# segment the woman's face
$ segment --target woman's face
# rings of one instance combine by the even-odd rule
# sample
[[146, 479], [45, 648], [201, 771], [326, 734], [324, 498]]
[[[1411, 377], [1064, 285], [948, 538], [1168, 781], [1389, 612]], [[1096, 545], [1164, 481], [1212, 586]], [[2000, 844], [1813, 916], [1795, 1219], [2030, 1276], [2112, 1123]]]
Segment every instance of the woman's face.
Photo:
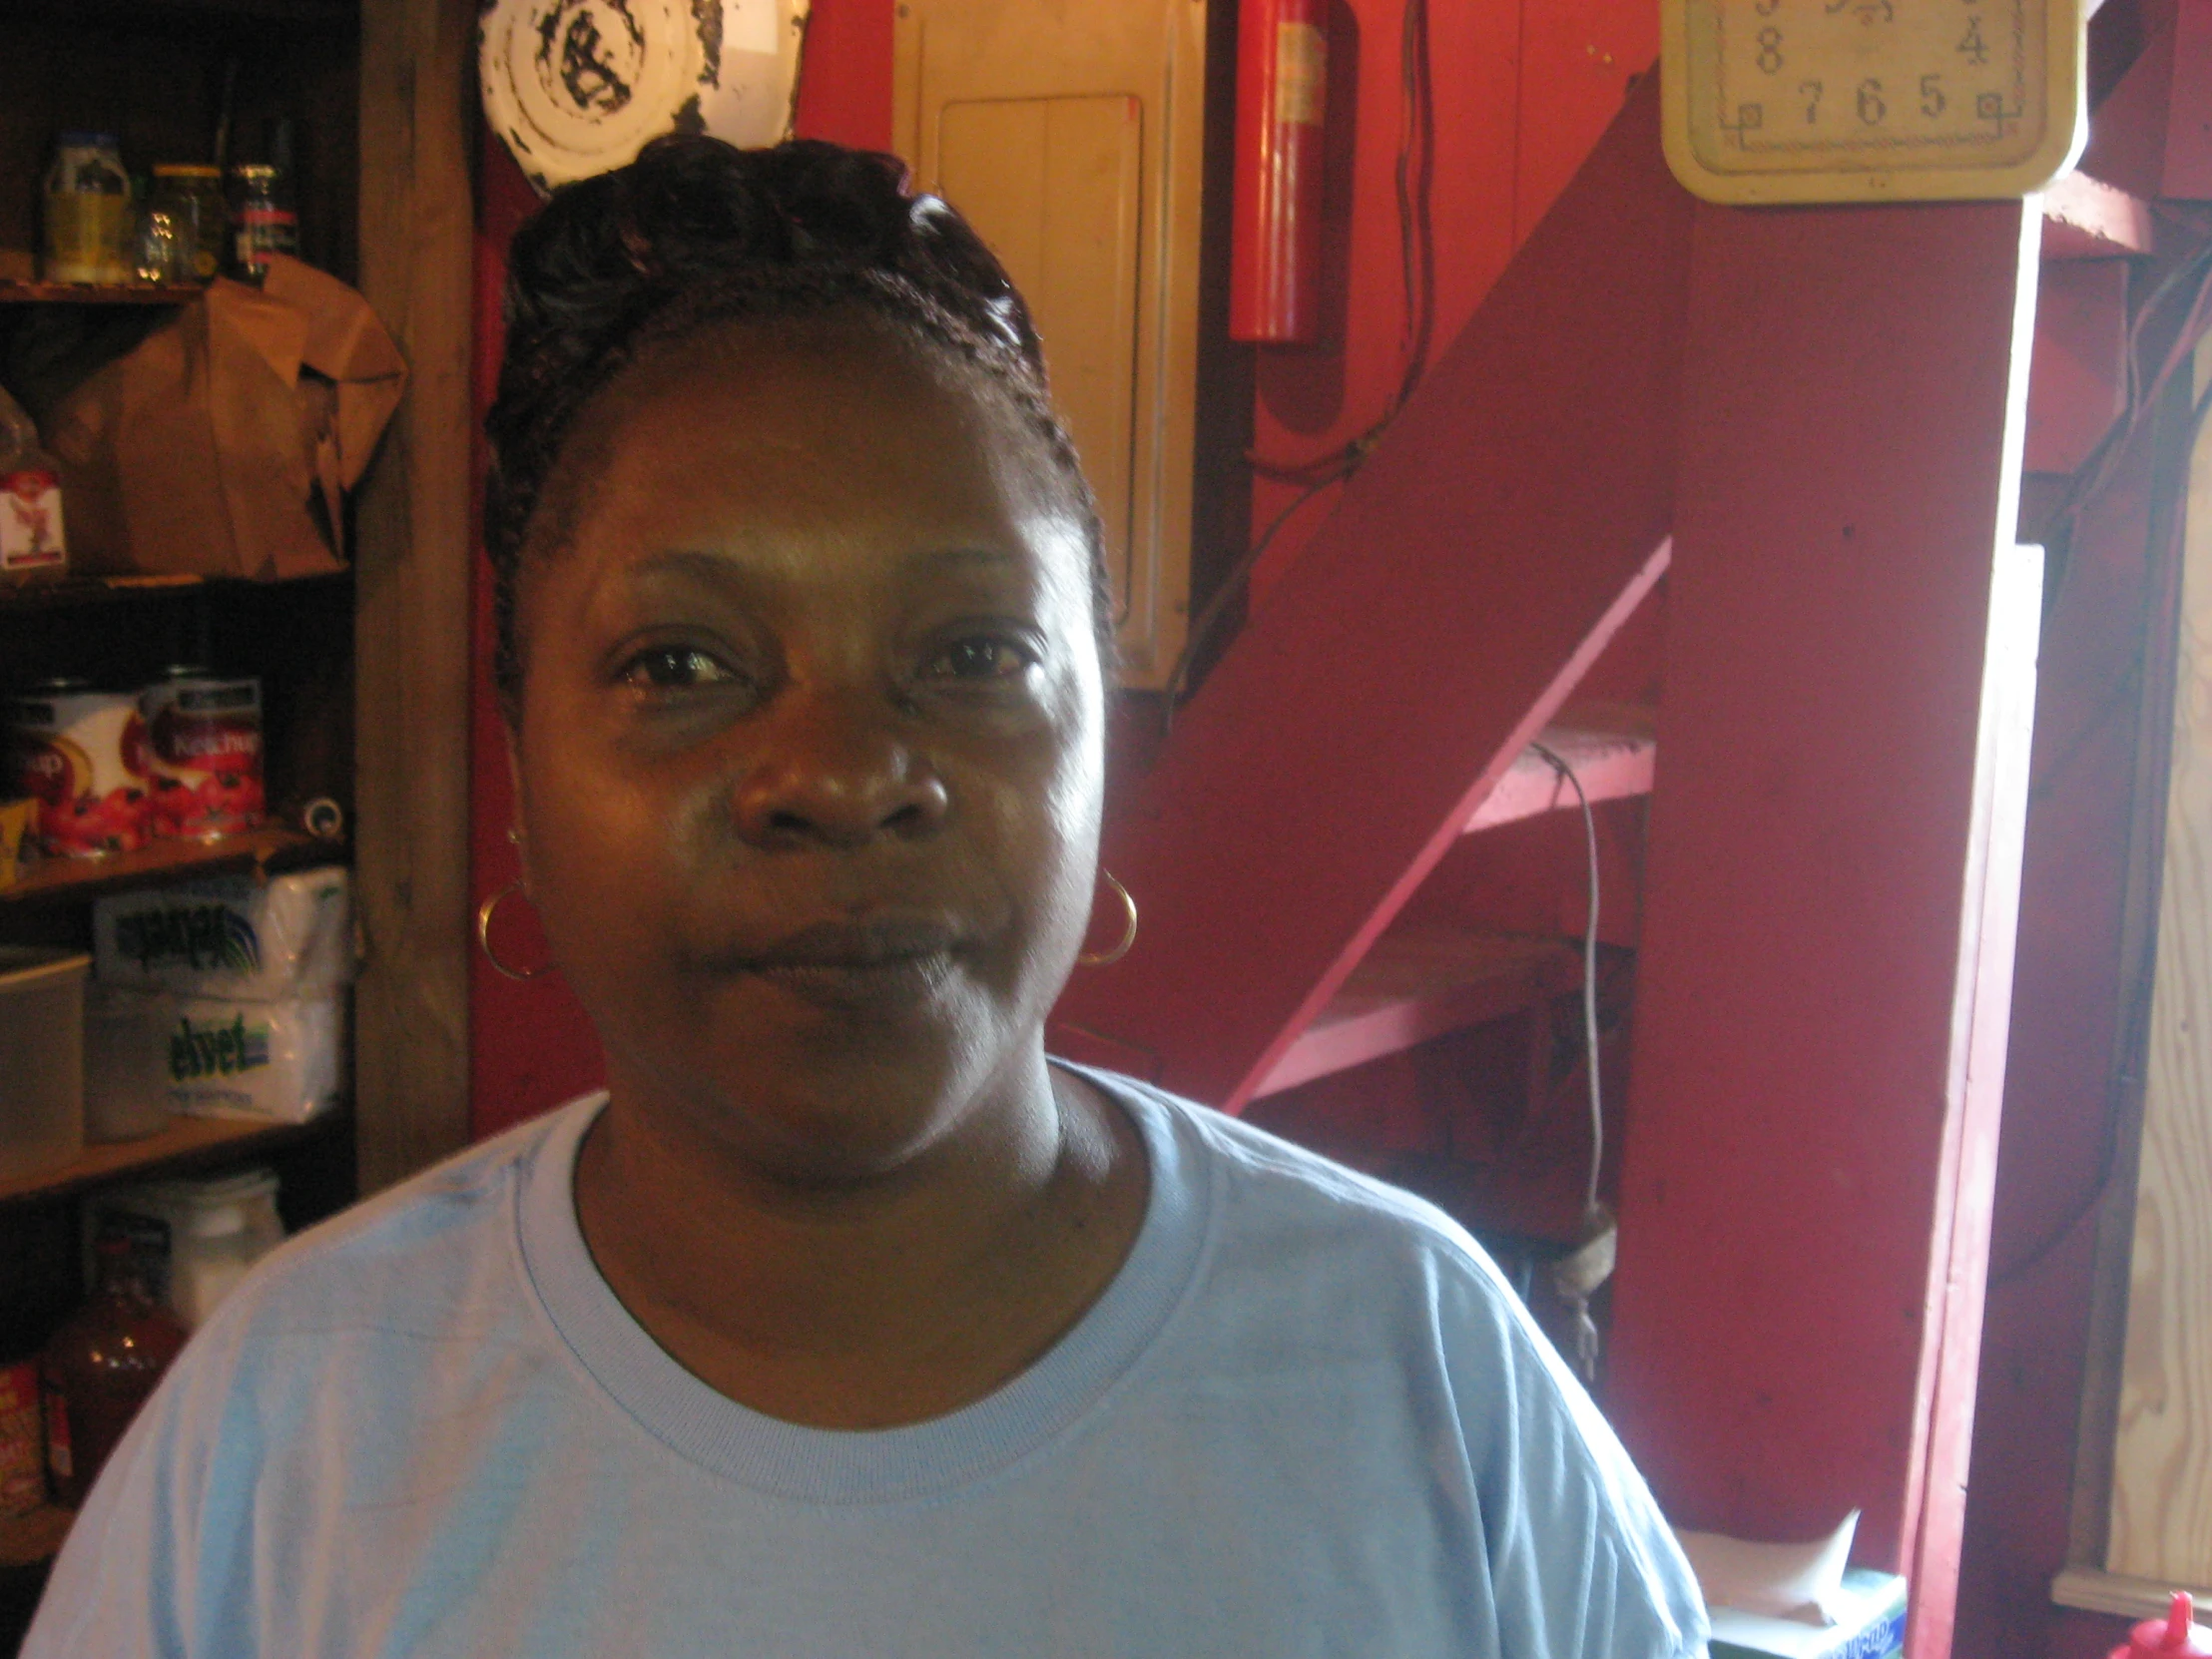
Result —
[[541, 500], [520, 611], [524, 680], [513, 752], [526, 870], [557, 963], [600, 1029], [616, 1094], [677, 1113], [755, 1166], [795, 1180], [843, 1180], [894, 1170], [1035, 1073], [1043, 1020], [1079, 949], [1091, 898], [1102, 785], [1103, 695], [1085, 545], [1033, 445], [996, 396], [863, 319], [829, 319], [799, 336], [733, 323], [688, 338], [629, 369], [583, 411]]

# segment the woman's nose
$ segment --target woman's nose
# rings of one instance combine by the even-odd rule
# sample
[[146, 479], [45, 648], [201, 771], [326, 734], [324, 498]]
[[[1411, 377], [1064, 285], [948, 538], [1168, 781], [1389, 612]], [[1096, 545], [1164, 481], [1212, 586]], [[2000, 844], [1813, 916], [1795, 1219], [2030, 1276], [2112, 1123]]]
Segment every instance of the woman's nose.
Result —
[[899, 735], [889, 709], [870, 707], [872, 698], [816, 691], [789, 693], [765, 729], [757, 728], [762, 739], [735, 794], [738, 830], [759, 845], [825, 844], [850, 847], [881, 835], [907, 837], [930, 833], [945, 818], [949, 803], [941, 778]]

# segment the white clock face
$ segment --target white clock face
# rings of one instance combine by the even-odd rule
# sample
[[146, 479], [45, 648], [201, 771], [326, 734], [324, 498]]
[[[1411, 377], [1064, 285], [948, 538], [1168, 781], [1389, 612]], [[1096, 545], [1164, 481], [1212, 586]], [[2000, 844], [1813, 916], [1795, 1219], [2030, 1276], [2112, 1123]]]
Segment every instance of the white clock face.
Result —
[[1721, 201], [1770, 201], [2017, 195], [2039, 187], [2067, 163], [2076, 143], [2079, 58], [2073, 0], [1667, 0], [1669, 157], [1692, 190]]

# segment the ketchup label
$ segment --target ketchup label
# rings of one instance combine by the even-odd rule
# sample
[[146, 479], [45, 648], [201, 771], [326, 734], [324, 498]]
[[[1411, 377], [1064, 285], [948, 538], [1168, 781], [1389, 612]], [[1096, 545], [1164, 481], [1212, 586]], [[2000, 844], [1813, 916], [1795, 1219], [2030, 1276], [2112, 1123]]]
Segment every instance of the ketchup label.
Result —
[[144, 739], [153, 779], [151, 807], [156, 834], [191, 837], [222, 835], [254, 829], [264, 817], [263, 740], [259, 683], [245, 680], [179, 682], [151, 689], [145, 698], [148, 716]]

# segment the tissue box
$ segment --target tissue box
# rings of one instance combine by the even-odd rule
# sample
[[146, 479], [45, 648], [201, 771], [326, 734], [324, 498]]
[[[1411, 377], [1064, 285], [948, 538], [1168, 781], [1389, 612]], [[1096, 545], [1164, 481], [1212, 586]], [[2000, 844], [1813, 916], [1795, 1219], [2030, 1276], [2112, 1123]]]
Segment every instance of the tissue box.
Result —
[[354, 976], [348, 873], [340, 866], [299, 871], [263, 881], [244, 875], [131, 891], [99, 900], [94, 907], [95, 975], [105, 986], [250, 1001], [326, 998]]
[[174, 996], [167, 1052], [169, 1099], [173, 1111], [197, 1115], [243, 1115], [293, 1124], [305, 1122], [338, 1103], [343, 1019], [337, 997], [264, 1002]]
[[114, 992], [106, 1003], [111, 1018], [141, 1020], [146, 1041], [115, 1044], [116, 1052], [146, 1054], [146, 1064], [157, 1069], [149, 1084], [177, 1114], [243, 1116], [289, 1124], [304, 1123], [339, 1102], [344, 1023], [343, 995], [271, 1001], [180, 996], [169, 992]]
[[1903, 1577], [1852, 1567], [1842, 1573], [1843, 1601], [1838, 1623], [1825, 1627], [1787, 1619], [1750, 1614], [1724, 1606], [1711, 1606], [1712, 1637], [1709, 1648], [1713, 1659], [1899, 1659], [1903, 1652], [1908, 1606], [1907, 1582]]

